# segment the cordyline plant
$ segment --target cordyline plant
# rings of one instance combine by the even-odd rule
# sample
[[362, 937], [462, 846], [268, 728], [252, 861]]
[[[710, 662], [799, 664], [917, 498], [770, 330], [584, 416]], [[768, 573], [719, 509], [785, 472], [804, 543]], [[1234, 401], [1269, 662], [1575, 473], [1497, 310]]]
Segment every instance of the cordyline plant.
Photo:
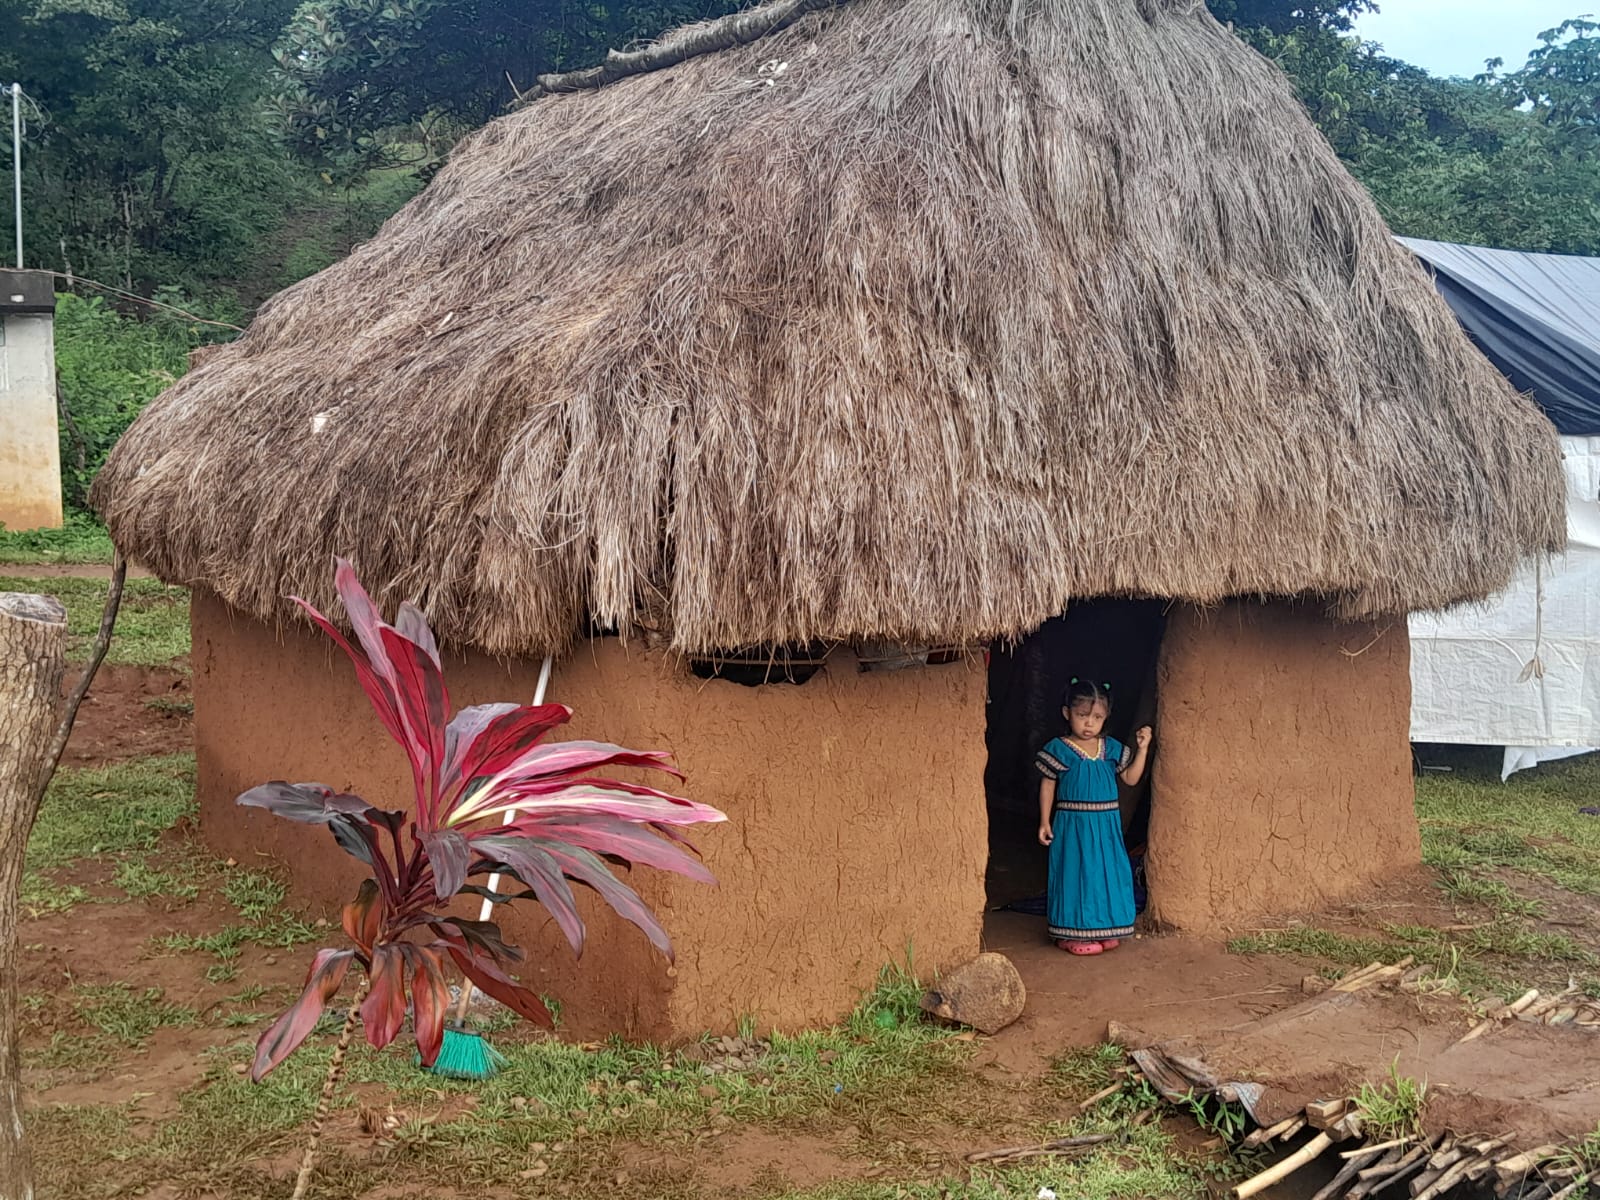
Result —
[[[368, 1042], [379, 1049], [397, 1038], [410, 1004], [421, 1063], [432, 1066], [441, 1046], [449, 997], [445, 964], [452, 961], [469, 982], [523, 1017], [550, 1028], [552, 1016], [540, 998], [506, 974], [500, 964], [521, 960], [521, 951], [503, 942], [498, 925], [445, 914], [438, 909], [463, 892], [501, 902], [532, 897], [545, 906], [579, 954], [586, 934], [568, 880], [590, 887], [670, 958], [669, 938], [641, 898], [612, 874], [607, 860], [662, 868], [705, 882], [714, 881], [677, 832], [681, 826], [726, 819], [720, 811], [655, 789], [587, 774], [602, 767], [653, 768], [681, 778], [666, 754], [589, 741], [542, 742], [572, 715], [565, 705], [488, 704], [464, 708], [452, 719], [436, 641], [419, 609], [403, 603], [393, 626], [383, 622], [348, 561], [337, 559], [335, 584], [358, 642], [354, 646], [318, 610], [299, 598], [294, 601], [346, 652], [381, 722], [410, 758], [415, 792], [412, 809], [391, 811], [320, 784], [271, 782], [244, 793], [237, 801], [301, 823], [328, 825], [339, 845], [373, 871], [341, 916], [352, 946], [317, 950], [302, 995], [258, 1041], [250, 1078], [260, 1080], [304, 1041], [356, 962], [366, 972], [370, 991], [358, 1008]], [[469, 880], [497, 873], [519, 880], [528, 890], [496, 893]]]

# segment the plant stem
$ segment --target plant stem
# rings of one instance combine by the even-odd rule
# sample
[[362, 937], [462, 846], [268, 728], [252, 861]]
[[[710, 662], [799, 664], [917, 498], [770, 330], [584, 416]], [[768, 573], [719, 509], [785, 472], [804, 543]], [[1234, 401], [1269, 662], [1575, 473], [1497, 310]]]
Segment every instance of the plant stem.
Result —
[[349, 1010], [333, 1053], [314, 1115], [309, 1138], [296, 1181], [291, 1200], [304, 1200], [310, 1184], [315, 1157], [327, 1112], [339, 1079], [358, 1016], [361, 1000], [365, 990], [365, 979], [361, 989]]

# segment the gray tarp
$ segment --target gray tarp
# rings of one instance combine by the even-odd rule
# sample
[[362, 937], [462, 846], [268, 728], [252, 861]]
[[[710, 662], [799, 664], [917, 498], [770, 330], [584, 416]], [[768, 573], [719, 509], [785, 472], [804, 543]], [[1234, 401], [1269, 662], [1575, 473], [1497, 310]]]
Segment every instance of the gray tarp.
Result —
[[1492, 249], [1404, 238], [1398, 240], [1435, 271], [1437, 287], [1473, 340], [1519, 390], [1530, 392], [1561, 434], [1571, 436], [1600, 436], [1600, 259]]

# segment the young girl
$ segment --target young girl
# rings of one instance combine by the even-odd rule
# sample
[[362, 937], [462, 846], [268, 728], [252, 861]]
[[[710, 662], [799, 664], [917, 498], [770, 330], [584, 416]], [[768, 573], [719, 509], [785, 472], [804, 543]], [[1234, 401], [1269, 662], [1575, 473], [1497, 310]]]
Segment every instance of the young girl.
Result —
[[1110, 710], [1110, 686], [1073, 679], [1062, 700], [1069, 733], [1050, 741], [1035, 759], [1041, 775], [1039, 841], [1049, 847], [1048, 908], [1049, 933], [1060, 948], [1076, 955], [1095, 955], [1115, 948], [1134, 930], [1135, 910], [1131, 868], [1123, 840], [1117, 788], [1118, 777], [1133, 786], [1143, 777], [1152, 731], [1147, 725], [1134, 733], [1135, 749], [1101, 735]]

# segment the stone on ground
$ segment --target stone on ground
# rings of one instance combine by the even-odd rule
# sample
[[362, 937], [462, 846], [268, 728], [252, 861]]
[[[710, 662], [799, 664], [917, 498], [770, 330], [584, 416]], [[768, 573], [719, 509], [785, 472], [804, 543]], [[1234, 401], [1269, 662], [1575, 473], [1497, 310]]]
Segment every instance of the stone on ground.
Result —
[[994, 1034], [1017, 1020], [1025, 1007], [1026, 995], [1021, 977], [1009, 959], [999, 953], [987, 952], [960, 967], [941, 976], [934, 987], [924, 995], [920, 1005], [926, 1012], [946, 1020], [969, 1026], [985, 1034]]

